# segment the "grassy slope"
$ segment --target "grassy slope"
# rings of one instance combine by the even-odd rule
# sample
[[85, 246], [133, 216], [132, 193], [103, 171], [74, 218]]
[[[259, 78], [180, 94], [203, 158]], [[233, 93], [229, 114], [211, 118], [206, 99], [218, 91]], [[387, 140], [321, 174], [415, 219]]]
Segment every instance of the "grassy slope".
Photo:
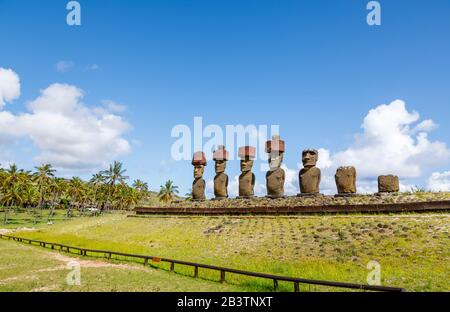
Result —
[[[116, 264], [104, 261], [79, 259], [39, 248], [8, 241], [0, 240], [0, 291], [153, 291], [239, 291], [244, 289], [231, 285], [223, 284], [186, 277], [160, 270], [149, 268], [136, 264]], [[66, 277], [70, 270], [67, 265], [70, 260], [79, 260], [81, 268], [81, 286], [71, 286], [66, 283]]]
[[[127, 218], [122, 215], [112, 215], [95, 218], [79, 218], [68, 222], [42, 228], [32, 232], [16, 233], [21, 236], [88, 247], [132, 252], [219, 265], [262, 272], [308, 278], [361, 283], [365, 283], [368, 270], [366, 266], [371, 259], [381, 263], [382, 285], [405, 287], [409, 291], [450, 291], [449, 264], [450, 257], [449, 214], [419, 215], [359, 216], [284, 217], [271, 218], [267, 217], [240, 218], [234, 217], [171, 217]], [[226, 276], [230, 284], [241, 285], [248, 290], [271, 290], [272, 282], [237, 276]], [[217, 280], [219, 276], [200, 271], [200, 275], [206, 278]], [[192, 275], [192, 269], [187, 270], [177, 265], [177, 272]], [[281, 290], [292, 290], [292, 285], [280, 283]], [[313, 290], [327, 290], [322, 287]]]

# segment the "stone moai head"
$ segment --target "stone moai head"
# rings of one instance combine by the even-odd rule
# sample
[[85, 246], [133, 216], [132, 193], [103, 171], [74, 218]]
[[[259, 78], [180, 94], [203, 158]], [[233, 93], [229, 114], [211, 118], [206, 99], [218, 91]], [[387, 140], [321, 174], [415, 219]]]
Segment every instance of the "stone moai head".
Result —
[[194, 178], [198, 179], [203, 177], [204, 171], [204, 165], [197, 165], [195, 166], [194, 167]]
[[202, 178], [204, 172], [204, 168], [206, 165], [207, 164], [206, 159], [204, 152], [199, 151], [194, 153], [192, 161], [192, 165], [194, 166], [194, 177], [195, 179], [199, 179]]
[[352, 194], [356, 193], [356, 171], [355, 167], [350, 166], [348, 167], [339, 167], [336, 172], [335, 178], [338, 194]]
[[283, 161], [284, 154], [285, 150], [285, 142], [277, 135], [273, 135], [271, 140], [267, 141], [266, 143], [265, 150], [269, 155], [268, 161], [270, 170], [272, 171], [276, 170], [280, 168]]
[[314, 149], [307, 149], [302, 152], [302, 158], [303, 168], [299, 171], [300, 192], [299, 196], [315, 196], [320, 194], [321, 171], [316, 166], [318, 159], [318, 151]]
[[304, 167], [306, 168], [315, 167], [317, 163], [318, 159], [318, 151], [314, 149], [307, 149], [302, 152], [302, 162]]
[[226, 163], [228, 159], [229, 153], [228, 155], [228, 151], [225, 150], [225, 146], [223, 145], [219, 145], [217, 150], [213, 153], [213, 159], [215, 162], [215, 170], [216, 174], [222, 173], [225, 172], [226, 167]]
[[240, 163], [240, 168], [242, 173], [251, 171], [253, 166], [254, 159], [256, 155], [256, 148], [254, 147], [249, 146], [239, 147], [238, 155], [241, 160]]

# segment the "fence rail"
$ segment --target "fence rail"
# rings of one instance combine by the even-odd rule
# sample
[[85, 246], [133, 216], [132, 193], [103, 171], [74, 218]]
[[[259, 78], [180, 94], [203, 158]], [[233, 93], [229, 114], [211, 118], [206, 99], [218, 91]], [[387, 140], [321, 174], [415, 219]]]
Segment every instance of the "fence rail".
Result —
[[169, 215], [290, 215], [340, 213], [384, 213], [407, 212], [425, 212], [450, 211], [450, 199], [443, 201], [414, 202], [406, 203], [369, 204], [328, 205], [318, 205], [266, 207], [230, 208], [221, 207], [217, 208], [175, 207], [136, 207], [135, 210], [136, 215], [156, 214]]
[[328, 281], [299, 278], [261, 273], [223, 267], [186, 261], [165, 258], [146, 255], [132, 254], [114, 251], [90, 249], [43, 241], [7, 235], [0, 234], [0, 238], [28, 244], [38, 244], [42, 247], [69, 253], [77, 252], [80, 256], [87, 256], [87, 253], [94, 254], [100, 254], [107, 259], [111, 259], [113, 255], [118, 256], [123, 256], [143, 260], [144, 265], [147, 266], [150, 260], [154, 262], [166, 262], [170, 264], [170, 271], [175, 271], [175, 264], [194, 267], [194, 277], [198, 278], [198, 269], [200, 268], [212, 270], [220, 272], [220, 281], [225, 282], [226, 273], [235, 274], [273, 280], [274, 290], [278, 290], [278, 281], [292, 282], [294, 285], [294, 291], [299, 293], [300, 289], [299, 284], [304, 284], [325, 286], [341, 288], [375, 291], [394, 292], [401, 292], [406, 291], [402, 288], [350, 283]]

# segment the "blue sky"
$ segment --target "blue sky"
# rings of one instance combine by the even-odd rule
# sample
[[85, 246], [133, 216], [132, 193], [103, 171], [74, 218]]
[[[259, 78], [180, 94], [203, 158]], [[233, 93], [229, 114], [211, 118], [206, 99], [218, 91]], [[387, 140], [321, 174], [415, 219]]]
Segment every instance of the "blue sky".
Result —
[[[287, 145], [285, 165], [296, 172], [302, 148], [320, 148], [330, 153], [329, 175], [355, 149], [379, 150], [369, 135], [355, 143], [355, 134], [365, 132], [361, 127], [370, 110], [400, 98], [405, 104], [405, 110], [411, 115], [415, 110], [420, 116], [416, 123], [406, 124], [410, 129], [428, 118], [440, 127], [426, 127], [427, 141], [431, 146], [404, 160], [403, 166], [417, 158], [420, 171], [401, 180], [405, 186], [416, 185], [428, 186], [431, 173], [439, 174], [440, 184], [445, 186], [449, 178], [450, 111], [450, 2], [446, 0], [417, 1], [411, 0], [381, 1], [382, 26], [367, 26], [366, 19], [368, 1], [350, 0], [344, 1], [134, 1], [80, 1], [82, 26], [67, 26], [66, 21], [66, 0], [42, 1], [0, 0], [0, 67], [13, 70], [20, 78], [20, 96], [4, 105], [3, 110], [17, 116], [27, 111], [27, 103], [40, 97], [40, 91], [56, 83], [72, 85], [84, 91], [83, 105], [92, 108], [107, 100], [126, 106], [126, 110], [113, 112], [130, 126], [118, 135], [129, 143], [128, 152], [107, 157], [100, 152], [95, 155], [106, 162], [116, 159], [123, 161], [131, 178], [142, 178], [155, 190], [167, 179], [173, 179], [185, 194], [191, 186], [193, 169], [189, 161], [172, 161], [170, 151], [175, 139], [170, 136], [172, 127], [178, 124], [192, 126], [194, 116], [202, 116], [204, 124], [231, 125], [280, 125], [280, 132]], [[13, 161], [26, 168], [31, 168], [38, 163], [43, 152], [30, 129], [23, 136], [0, 140], [0, 162]], [[88, 177], [90, 171], [100, 168], [80, 162], [62, 170], [64, 174]], [[363, 167], [361, 176], [362, 190], [373, 188], [374, 170]], [[238, 174], [238, 160], [228, 163], [228, 173], [231, 179]], [[264, 184], [264, 172], [259, 171], [259, 162], [255, 167], [258, 183]], [[210, 181], [214, 175], [212, 163], [207, 167], [205, 178]], [[420, 128], [406, 135], [415, 141]], [[57, 71], [57, 63], [63, 61], [68, 67]], [[424, 148], [412, 143], [410, 150]], [[408, 173], [408, 166], [396, 174]], [[387, 170], [380, 161], [380, 172]], [[447, 145], [436, 147], [436, 141]], [[432, 154], [440, 154], [436, 160]]]

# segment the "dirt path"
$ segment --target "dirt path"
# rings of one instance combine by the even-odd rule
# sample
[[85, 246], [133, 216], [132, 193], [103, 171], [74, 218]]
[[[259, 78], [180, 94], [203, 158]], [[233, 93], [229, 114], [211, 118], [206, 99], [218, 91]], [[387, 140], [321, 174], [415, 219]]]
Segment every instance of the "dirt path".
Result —
[[64, 269], [67, 269], [67, 265], [71, 262], [75, 261], [79, 263], [81, 268], [97, 268], [108, 267], [113, 268], [124, 269], [144, 271], [148, 271], [149, 269], [143, 266], [124, 264], [117, 264], [104, 261], [100, 260], [88, 260], [82, 259], [78, 257], [72, 257], [56, 252], [49, 252], [49, 257], [54, 259], [65, 263]]
[[0, 234], [3, 235], [7, 234], [13, 231], [9, 229], [1, 229], [0, 227]]
[[6, 229], [0, 228], [0, 234], [4, 235], [6, 234], [10, 234], [14, 232], [23, 231], [33, 231], [36, 229], [34, 228], [28, 228], [24, 227], [22, 228], [10, 229]]
[[[41, 250], [41, 256], [54, 259], [62, 263], [61, 264], [48, 268], [43, 268], [41, 269], [28, 271], [26, 274], [2, 279], [0, 279], [0, 285], [21, 280], [29, 280], [38, 279], [38, 273], [48, 272], [63, 271], [69, 270], [74, 263], [79, 264], [81, 269], [92, 268], [112, 268], [126, 270], [131, 270], [144, 271], [150, 274], [153, 270], [151, 268], [137, 265], [127, 264], [118, 264], [100, 260], [89, 260], [78, 257], [71, 257], [55, 251]], [[30, 291], [52, 291], [57, 286], [48, 286], [50, 287], [37, 288]], [[26, 249], [35, 248], [37, 247], [19, 245], [15, 247]], [[11, 232], [11, 230], [2, 231], [2, 234]], [[2, 269], [6, 269], [8, 267], [2, 267]]]

